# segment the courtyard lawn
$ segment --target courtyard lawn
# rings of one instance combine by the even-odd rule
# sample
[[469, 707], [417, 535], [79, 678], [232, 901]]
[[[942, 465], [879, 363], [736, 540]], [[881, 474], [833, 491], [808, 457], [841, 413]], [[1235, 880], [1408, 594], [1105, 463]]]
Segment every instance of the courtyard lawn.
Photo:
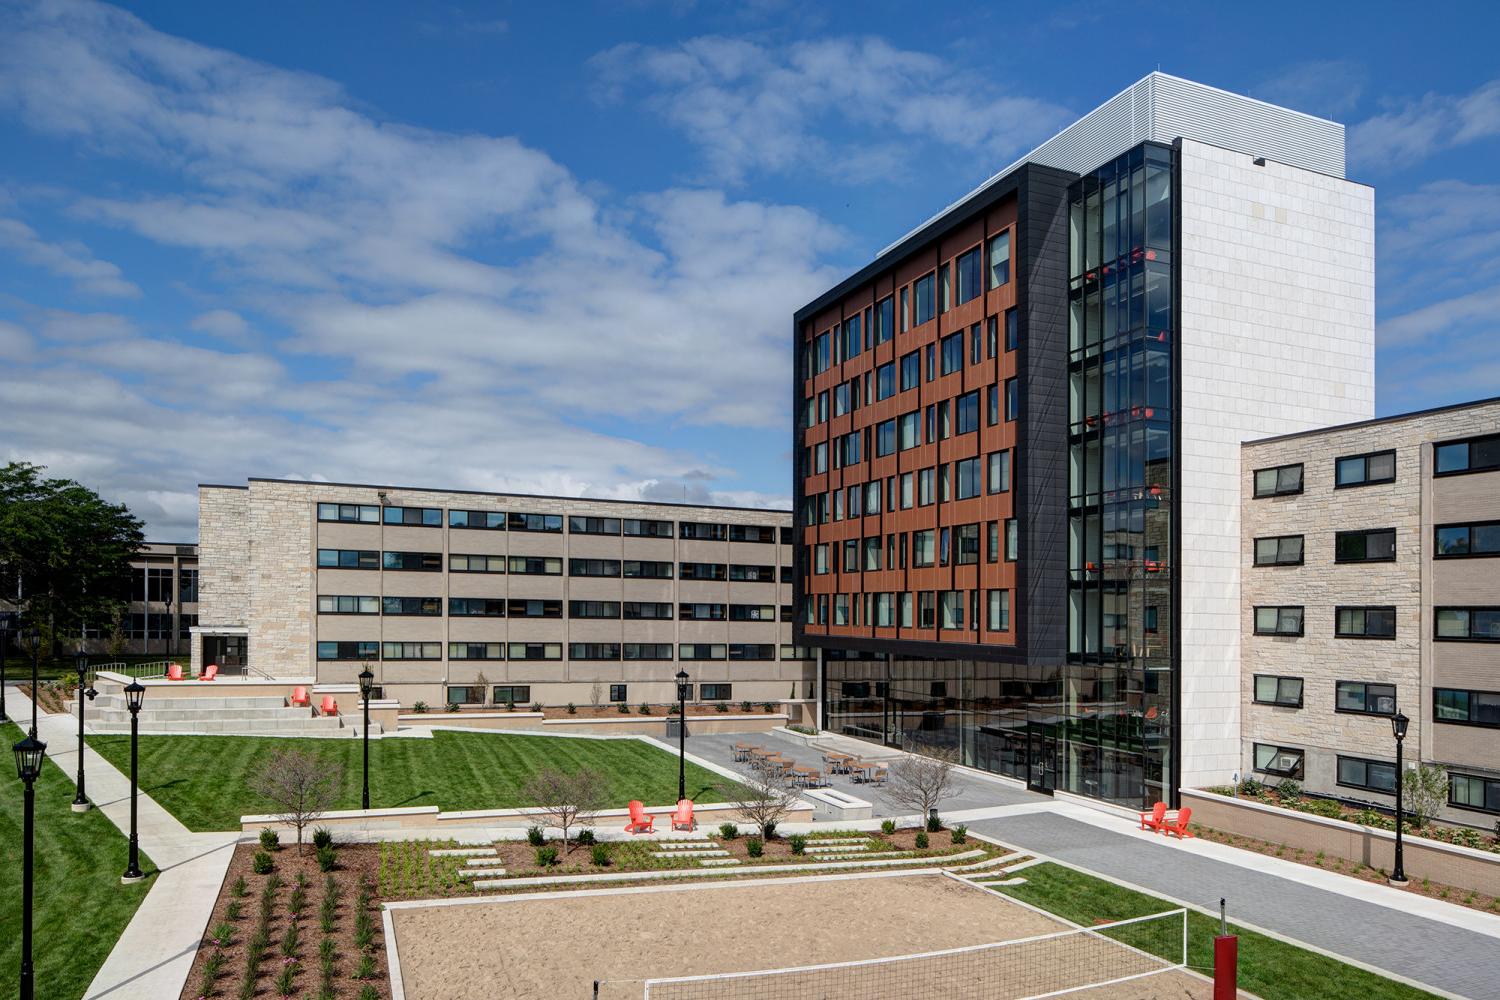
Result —
[[[68, 1000], [82, 996], [152, 884], [151, 880], [125, 887], [118, 881], [126, 863], [127, 838], [98, 810], [76, 815], [70, 809], [75, 786], [49, 759], [36, 786], [35, 855], [34, 962], [38, 996]], [[23, 787], [7, 760], [5, 776], [0, 776], [0, 929], [0, 996], [17, 982], [20, 961], [23, 801]], [[23, 731], [8, 723], [0, 727], [7, 758], [10, 747], [24, 736]], [[142, 869], [154, 874], [154, 865], [142, 854]]]
[[[589, 767], [601, 774], [609, 806], [622, 809], [634, 798], [654, 807], [677, 802], [677, 756], [638, 740], [578, 738], [436, 731], [432, 739], [390, 738], [370, 741], [371, 805], [376, 808], [436, 806], [445, 811], [500, 809], [527, 805], [520, 792], [530, 778], [548, 766], [570, 772]], [[344, 770], [341, 791], [335, 809], [359, 809], [361, 789], [361, 740], [345, 739], [159, 735], [140, 737], [141, 789], [194, 831], [238, 830], [241, 815], [270, 812], [271, 806], [249, 790], [253, 779], [274, 751], [294, 746]], [[717, 788], [727, 779], [689, 762], [687, 770], [687, 795], [700, 803], [724, 801]], [[129, 736], [90, 736], [88, 744], [125, 773], [129, 771]]]
[[[1239, 987], [1266, 1000], [1304, 1000], [1313, 996], [1323, 1000], [1433, 1000], [1433, 994], [1231, 924], [1230, 932], [1239, 936]], [[990, 887], [1083, 926], [1158, 913], [1177, 905], [1059, 865], [1048, 862], [1025, 870], [1026, 884], [1015, 886], [994, 885]], [[1189, 967], [1212, 976], [1214, 938], [1219, 932], [1218, 920], [1189, 909]]]

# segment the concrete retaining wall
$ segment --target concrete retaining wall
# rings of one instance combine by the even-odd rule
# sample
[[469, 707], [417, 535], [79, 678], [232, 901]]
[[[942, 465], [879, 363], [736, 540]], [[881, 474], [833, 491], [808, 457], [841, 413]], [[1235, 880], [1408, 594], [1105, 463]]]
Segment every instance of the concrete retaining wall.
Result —
[[[384, 809], [335, 811], [325, 814], [311, 825], [327, 827], [337, 835], [340, 830], [437, 831], [452, 829], [454, 837], [477, 828], [525, 828], [533, 825], [548, 826], [547, 815], [533, 808], [443, 812], [434, 806]], [[750, 823], [733, 804], [701, 804], [695, 806], [695, 815], [700, 831], [712, 831], [725, 822]], [[628, 819], [628, 809], [601, 810], [587, 826], [622, 830]], [[283, 829], [285, 825], [274, 815], [246, 815], [241, 818], [242, 832], [255, 833], [264, 828]], [[783, 824], [812, 822], [814, 816], [811, 803], [800, 801], [783, 819]], [[671, 827], [668, 818], [675, 810], [675, 805], [646, 806], [647, 813], [657, 817], [656, 830], [667, 830]]]
[[[404, 726], [436, 726], [482, 730], [547, 732], [583, 735], [642, 735], [665, 738], [667, 716], [620, 716], [616, 718], [546, 719], [542, 713], [519, 712], [475, 713], [432, 713], [399, 715], [399, 723]], [[785, 714], [717, 714], [688, 717], [689, 734], [768, 732], [788, 722]]]

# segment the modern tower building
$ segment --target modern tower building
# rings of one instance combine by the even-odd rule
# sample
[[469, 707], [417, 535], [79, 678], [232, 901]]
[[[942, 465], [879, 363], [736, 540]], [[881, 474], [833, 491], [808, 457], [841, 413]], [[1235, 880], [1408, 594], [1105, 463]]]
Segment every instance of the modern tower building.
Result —
[[1133, 805], [1174, 798], [1177, 787], [1227, 781], [1240, 766], [1240, 441], [1370, 418], [1374, 407], [1373, 190], [1345, 178], [1343, 126], [1156, 72], [1141, 80], [905, 236], [795, 314], [796, 643], [818, 647], [825, 728], [909, 748], [950, 747], [968, 764], [1023, 778], [1032, 786]]

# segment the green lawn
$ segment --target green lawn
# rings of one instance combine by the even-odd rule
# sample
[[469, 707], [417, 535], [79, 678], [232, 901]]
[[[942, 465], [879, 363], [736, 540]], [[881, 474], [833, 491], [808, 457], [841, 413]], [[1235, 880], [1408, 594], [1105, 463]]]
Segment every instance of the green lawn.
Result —
[[[519, 793], [528, 779], [549, 765], [569, 772], [589, 766], [602, 774], [610, 805], [622, 809], [632, 798], [653, 805], [676, 803], [678, 762], [675, 755], [636, 740], [597, 740], [518, 735], [437, 731], [432, 739], [396, 738], [370, 742], [371, 800], [372, 807], [437, 806], [446, 811], [512, 808], [527, 805]], [[239, 830], [241, 815], [268, 812], [271, 806], [250, 791], [249, 784], [272, 752], [293, 745], [343, 768], [342, 790], [335, 809], [358, 809], [361, 789], [361, 741], [354, 739], [296, 739], [218, 736], [143, 736], [140, 740], [141, 789], [195, 831]], [[687, 773], [687, 796], [703, 803], [723, 801], [716, 788], [726, 779], [689, 762]], [[129, 736], [90, 736], [88, 744], [122, 770], [129, 772]]]
[[[126, 865], [127, 838], [98, 810], [76, 815], [70, 809], [75, 786], [49, 759], [36, 786], [34, 947], [33, 952], [38, 997], [61, 1000], [81, 997], [146, 893], [152, 881], [123, 887], [118, 880]], [[21, 730], [8, 723], [0, 727], [7, 759], [0, 777], [0, 930], [0, 995], [8, 995], [17, 981], [20, 960], [21, 876], [23, 786], [16, 777], [8, 749], [24, 735]], [[154, 866], [143, 854], [142, 869], [154, 874]]]
[[[1266, 1000], [1431, 1000], [1435, 995], [1230, 924], [1230, 931], [1239, 937], [1239, 987]], [[1176, 904], [1047, 862], [1025, 870], [1026, 883], [1017, 887], [993, 886], [997, 890], [1082, 925], [1142, 916], [1176, 908]], [[1189, 966], [1209, 976], [1213, 972], [1213, 939], [1220, 929], [1217, 919], [1189, 910]], [[1149, 948], [1149, 943], [1138, 937], [1127, 943]], [[1180, 937], [1170, 957], [1180, 955]]]

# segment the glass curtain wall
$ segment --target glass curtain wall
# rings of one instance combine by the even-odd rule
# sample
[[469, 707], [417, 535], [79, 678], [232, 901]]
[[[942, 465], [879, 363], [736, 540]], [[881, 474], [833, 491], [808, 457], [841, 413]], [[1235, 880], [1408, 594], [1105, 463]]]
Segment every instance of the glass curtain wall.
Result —
[[1173, 150], [1146, 143], [1074, 184], [1070, 196], [1070, 430], [1068, 629], [1069, 652], [1055, 724], [1055, 787], [1134, 806], [1168, 798], [1171, 768], [1172, 684], [1173, 378], [1174, 317]]

